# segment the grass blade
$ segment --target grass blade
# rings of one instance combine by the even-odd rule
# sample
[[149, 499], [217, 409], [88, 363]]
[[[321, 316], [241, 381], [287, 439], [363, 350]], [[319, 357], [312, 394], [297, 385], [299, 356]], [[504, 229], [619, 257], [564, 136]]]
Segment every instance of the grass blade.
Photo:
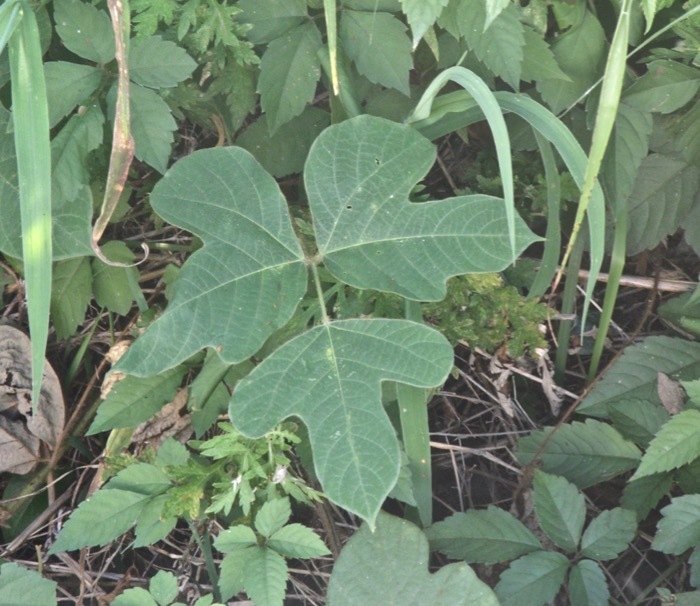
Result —
[[51, 169], [48, 110], [38, 26], [34, 13], [26, 3], [21, 4], [21, 22], [9, 41], [10, 71], [12, 86], [12, 105], [20, 197], [23, 252], [28, 315], [31, 336], [32, 358], [32, 401], [34, 407], [38, 403], [42, 380], [48, 331], [52, 274]]

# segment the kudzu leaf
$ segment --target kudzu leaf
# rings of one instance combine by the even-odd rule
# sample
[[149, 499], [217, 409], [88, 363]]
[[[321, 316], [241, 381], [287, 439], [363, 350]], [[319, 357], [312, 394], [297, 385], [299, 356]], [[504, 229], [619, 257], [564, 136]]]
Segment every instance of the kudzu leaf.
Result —
[[668, 421], [659, 431], [651, 442], [641, 461], [639, 466], [632, 478], [633, 480], [656, 473], [676, 469], [700, 457], [700, 410], [690, 409], [679, 413], [671, 417]]
[[413, 33], [413, 47], [416, 48], [419, 42], [425, 33], [436, 21], [445, 6], [448, 4], [449, 0], [400, 0], [402, 8]]
[[173, 299], [165, 312], [129, 349], [117, 366], [124, 372], [141, 376], [154, 375], [173, 367], [208, 345], [215, 348], [226, 363], [233, 364], [245, 360], [257, 351], [269, 335], [289, 321], [305, 291], [307, 282], [303, 254], [294, 233], [284, 199], [274, 179], [265, 172], [249, 153], [239, 148], [218, 148], [198, 151], [177, 162], [153, 190], [150, 204], [164, 219], [201, 237], [205, 246], [189, 258], [181, 270]]
[[328, 588], [328, 606], [365, 606], [369, 604], [379, 604], [391, 606], [499, 606], [493, 591], [478, 578], [469, 566], [462, 562], [447, 565], [434, 574], [428, 572], [429, 553], [427, 540], [418, 528], [409, 522], [380, 512], [374, 533], [366, 523], [348, 541], [335, 564]]
[[629, 231], [627, 239], [627, 254], [632, 255], [656, 247], [663, 238], [675, 232], [695, 204], [697, 191], [700, 187], [700, 169], [678, 157], [659, 154], [652, 154], [643, 159], [628, 201], [629, 209]]
[[[325, 130], [311, 148], [305, 171], [305, 181], [314, 222], [317, 245], [326, 267], [339, 279], [359, 288], [390, 291], [411, 299], [426, 301], [441, 301], [446, 295], [446, 280], [452, 276], [468, 273], [500, 271], [513, 261], [507, 225], [505, 204], [502, 199], [479, 195], [459, 197], [435, 202], [409, 203], [411, 188], [428, 172], [435, 159], [435, 147], [412, 128], [370, 116], [362, 116]], [[516, 215], [516, 252], [520, 251], [538, 239]]]
[[246, 34], [247, 39], [255, 45], [266, 44], [281, 36], [293, 28], [301, 24], [308, 15], [306, 0], [240, 0], [237, 5], [241, 11], [240, 20], [251, 25], [251, 29]]
[[659, 336], [647, 338], [640, 343], [627, 347], [621, 357], [616, 363], [593, 388], [576, 411], [588, 415], [606, 418], [608, 414], [607, 405], [622, 398], [643, 399], [661, 405], [657, 390], [657, 376], [660, 371], [675, 380], [695, 379], [700, 373], [700, 343], [690, 341], [686, 339]]
[[599, 564], [591, 560], [584, 559], [573, 565], [569, 574], [569, 582], [568, 589], [571, 602], [571, 606], [608, 606], [610, 596], [606, 581], [605, 575]]
[[564, 477], [554, 476], [536, 469], [534, 479], [534, 502], [536, 514], [545, 533], [557, 546], [568, 551], [575, 551], [581, 536], [586, 514], [585, 499], [576, 486], [570, 483]]
[[326, 494], [336, 503], [373, 524], [379, 508], [398, 478], [400, 459], [397, 437], [381, 402], [381, 381], [394, 381], [425, 388], [440, 385], [451, 370], [453, 356], [451, 348], [443, 336], [426, 326], [408, 321], [375, 319], [338, 321], [318, 326], [284, 344], [266, 359], [237, 385], [228, 411], [237, 429], [252, 438], [261, 437], [283, 419], [293, 415], [299, 417], [308, 427], [316, 472]]
[[489, 506], [487, 510], [472, 510], [456, 513], [442, 521], [435, 524], [425, 532], [433, 549], [441, 551], [450, 558], [464, 560], [469, 563], [477, 563], [492, 564], [513, 559], [525, 554], [541, 549], [541, 545], [537, 538], [518, 520], [506, 511], [494, 506]]
[[84, 103], [95, 91], [102, 81], [103, 73], [99, 68], [92, 66], [60, 61], [44, 63], [44, 72], [49, 113], [49, 121], [51, 129], [55, 126], [79, 104]]
[[343, 10], [340, 18], [339, 29], [339, 38], [344, 52], [355, 64], [359, 73], [364, 76], [371, 82], [399, 90], [406, 95], [410, 95], [409, 84], [409, 72], [412, 67], [411, 42], [406, 33], [406, 28], [402, 22], [392, 15], [385, 12], [369, 11]]
[[543, 606], [554, 599], [565, 579], [569, 564], [568, 558], [558, 552], [538, 551], [526, 555], [514, 561], [507, 570], [502, 573], [495, 590], [501, 606]]
[[44, 606], [55, 606], [57, 602], [56, 595], [57, 583], [44, 578], [37, 572], [23, 568], [13, 563], [3, 563], [0, 567], [0, 603], [4, 606], [18, 606], [24, 604], [40, 604]]
[[[626, 440], [612, 427], [604, 423], [590, 419], [584, 423], [576, 422], [563, 425], [556, 430], [544, 446], [541, 457], [543, 471], [564, 477], [582, 489], [610, 479], [638, 465], [641, 454], [639, 450], [633, 443]], [[551, 427], [533, 432], [519, 441], [517, 458], [524, 465], [529, 464], [552, 431]]]
[[592, 521], [586, 529], [581, 539], [581, 554], [585, 557], [597, 560], [607, 560], [615, 558], [618, 554], [626, 549], [629, 543], [634, 537], [636, 529], [636, 516], [634, 512], [620, 508], [616, 508], [609, 510], [605, 510]]
[[56, 30], [66, 48], [84, 59], [104, 65], [115, 59], [115, 51], [114, 36], [110, 19], [106, 12], [98, 9], [88, 3], [77, 0], [57, 0], [54, 4], [54, 17], [56, 24]]
[[689, 549], [700, 546], [700, 495], [683, 495], [672, 499], [670, 504], [661, 510], [662, 518], [658, 525], [658, 529], [651, 545], [653, 549], [669, 554], [680, 555]]
[[312, 21], [308, 21], [291, 30], [270, 43], [261, 60], [258, 84], [262, 109], [267, 113], [270, 134], [274, 134], [279, 127], [301, 113], [313, 98], [320, 75], [320, 61], [318, 53], [322, 46], [321, 35], [317, 27]]
[[151, 36], [146, 38], [132, 40], [129, 46], [129, 54], [128, 58], [129, 76], [134, 82], [144, 87], [157, 88], [164, 88], [175, 87], [180, 82], [188, 78], [196, 67], [196, 63], [183, 48], [168, 40], [164, 40], [159, 36]]

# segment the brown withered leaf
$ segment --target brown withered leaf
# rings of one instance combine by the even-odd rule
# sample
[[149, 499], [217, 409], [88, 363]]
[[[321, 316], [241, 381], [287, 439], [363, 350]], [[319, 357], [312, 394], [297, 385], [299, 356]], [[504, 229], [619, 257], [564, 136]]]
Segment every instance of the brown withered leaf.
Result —
[[682, 411], [685, 398], [685, 393], [679, 382], [675, 381], [660, 371], [657, 375], [657, 393], [663, 405], [670, 415], [675, 415]]
[[42, 442], [49, 451], [56, 446], [64, 426], [64, 402], [59, 380], [50, 365], [46, 363], [39, 403], [36, 409], [32, 411], [31, 398], [31, 347], [29, 338], [21, 331], [8, 325], [0, 325], [0, 472], [8, 471], [19, 474], [29, 473], [34, 467], [41, 456]]

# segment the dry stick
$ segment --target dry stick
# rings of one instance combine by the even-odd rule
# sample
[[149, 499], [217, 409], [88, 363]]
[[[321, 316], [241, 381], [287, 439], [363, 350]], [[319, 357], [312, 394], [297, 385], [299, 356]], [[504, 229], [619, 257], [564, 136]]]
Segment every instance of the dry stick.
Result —
[[[129, 28], [129, 17], [128, 0], [126, 6], [126, 18], [124, 18], [124, 0], [107, 0], [113, 26], [118, 72], [117, 93], [111, 154], [106, 186], [100, 215], [93, 226], [91, 245], [94, 252], [105, 264], [120, 267], [128, 267], [132, 265], [111, 261], [106, 258], [99, 246], [99, 242], [121, 197], [135, 150], [135, 143], [130, 131], [130, 115], [128, 57], [127, 48]], [[147, 245], [142, 245], [147, 257], [148, 251]]]
[[535, 453], [531, 461], [523, 468], [521, 477], [512, 499], [520, 511], [525, 511], [520, 502], [524, 492], [531, 484], [535, 469], [538, 467], [541, 457], [547, 445], [553, 436], [573, 415], [580, 404], [593, 388], [605, 375], [621, 356], [628, 345], [632, 344], [641, 332], [646, 321], [651, 314], [658, 292], [659, 272], [658, 268], [655, 275], [655, 285], [648, 297], [646, 306], [637, 326], [632, 333], [624, 346], [619, 349], [610, 361], [591, 383], [587, 386], [579, 397], [569, 407], [561, 418], [545, 438]]

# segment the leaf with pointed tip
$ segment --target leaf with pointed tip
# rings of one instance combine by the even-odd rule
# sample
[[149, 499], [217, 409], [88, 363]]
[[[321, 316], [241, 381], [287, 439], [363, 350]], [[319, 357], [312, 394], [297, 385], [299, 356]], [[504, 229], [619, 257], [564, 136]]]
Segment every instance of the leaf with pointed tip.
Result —
[[661, 510], [663, 518], [658, 524], [658, 530], [652, 543], [652, 548], [661, 552], [675, 555], [679, 555], [691, 548], [700, 546], [700, 495], [694, 494], [673, 498], [670, 504]]
[[237, 385], [228, 411], [236, 428], [250, 437], [260, 437], [285, 418], [295, 415], [308, 426], [316, 471], [325, 492], [334, 502], [373, 524], [382, 503], [397, 480], [400, 462], [397, 437], [381, 403], [381, 381], [394, 381], [425, 388], [442, 384], [453, 364], [453, 351], [444, 337], [426, 326], [407, 320], [345, 320], [318, 326], [284, 344]]
[[495, 588], [496, 593], [502, 606], [520, 606], [526, 604], [530, 606], [543, 606], [553, 600], [564, 581], [569, 565], [568, 559], [562, 554], [557, 552], [539, 551], [526, 555], [514, 561], [508, 569], [502, 573], [499, 582]]
[[413, 33], [413, 47], [416, 48], [421, 39], [427, 30], [435, 23], [443, 9], [447, 5], [449, 0], [400, 0], [402, 5], [402, 9], [407, 18], [409, 24]]
[[591, 560], [584, 559], [575, 564], [571, 569], [569, 576], [569, 591], [571, 602], [571, 606], [608, 606], [609, 602], [609, 592], [604, 573], [598, 563]]
[[[371, 116], [362, 116], [325, 130], [311, 148], [305, 171], [305, 182], [313, 217], [318, 248], [326, 267], [339, 279], [359, 288], [391, 291], [413, 300], [436, 301], [445, 298], [447, 278], [460, 274], [500, 271], [513, 261], [508, 232], [505, 204], [502, 199], [482, 195], [466, 196], [441, 201], [409, 203], [410, 190], [427, 172], [435, 160], [435, 147], [412, 128]], [[516, 248], [519, 253], [537, 239], [520, 218], [516, 216]]]
[[617, 507], [610, 510], [605, 510], [593, 520], [586, 529], [581, 540], [581, 554], [586, 557], [598, 560], [607, 560], [612, 559], [627, 548], [628, 544], [634, 537], [636, 530], [636, 516], [635, 512]]
[[585, 520], [586, 510], [584, 497], [575, 486], [562, 477], [549, 474], [536, 469], [534, 480], [534, 496], [535, 510], [543, 530], [552, 541], [559, 547], [571, 552], [576, 550], [581, 534]]
[[306, 289], [307, 281], [303, 254], [294, 233], [284, 199], [277, 185], [248, 152], [238, 148], [217, 148], [198, 151], [176, 163], [154, 189], [151, 198], [151, 205], [166, 221], [200, 235], [205, 246], [189, 258], [180, 272], [174, 297], [164, 314], [133, 344], [118, 365], [123, 372], [140, 376], [153, 375], [173, 367], [206, 346], [216, 348], [223, 360], [230, 364], [241, 362], [257, 351], [269, 335], [289, 321]]
[[464, 562], [449, 564], [434, 574], [428, 572], [429, 550], [425, 537], [415, 525], [382, 512], [377, 519], [377, 528], [373, 533], [366, 524], [354, 534], [343, 550], [334, 567], [328, 590], [328, 606], [365, 606], [369, 604], [377, 604], [399, 606], [497, 606], [498, 602], [492, 590], [476, 576], [472, 569]]

